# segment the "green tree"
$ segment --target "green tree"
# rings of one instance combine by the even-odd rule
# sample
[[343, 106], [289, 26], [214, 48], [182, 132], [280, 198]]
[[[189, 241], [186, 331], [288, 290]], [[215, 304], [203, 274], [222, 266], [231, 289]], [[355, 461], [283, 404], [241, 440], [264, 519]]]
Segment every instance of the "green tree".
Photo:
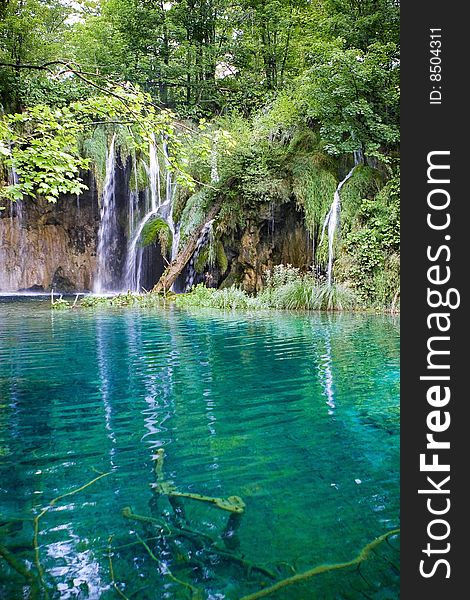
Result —
[[43, 101], [53, 93], [59, 94], [60, 82], [46, 76], [46, 71], [42, 70], [24, 68], [28, 65], [38, 65], [52, 61], [61, 56], [64, 32], [68, 28], [67, 19], [70, 15], [70, 8], [58, 0], [50, 0], [46, 2], [39, 0], [9, 0], [2, 3], [0, 14], [0, 101], [5, 111], [15, 111], [29, 105]]

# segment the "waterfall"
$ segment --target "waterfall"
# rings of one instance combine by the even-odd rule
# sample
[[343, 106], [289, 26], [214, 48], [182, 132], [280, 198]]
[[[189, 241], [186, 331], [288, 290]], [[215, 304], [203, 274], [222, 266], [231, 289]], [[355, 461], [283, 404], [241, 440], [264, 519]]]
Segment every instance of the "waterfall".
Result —
[[[200, 234], [196, 244], [196, 248], [188, 264], [188, 268], [185, 285], [185, 291], [190, 291], [194, 283], [196, 276], [195, 263], [201, 251], [208, 243], [212, 245], [213, 243], [213, 228], [214, 218], [205, 224]], [[209, 249], [209, 256], [214, 253]]]
[[[0, 291], [15, 291], [24, 284], [26, 246], [26, 218], [24, 200], [10, 200], [8, 208], [9, 216], [0, 220]], [[18, 182], [18, 175], [13, 167], [8, 173], [8, 181], [9, 185], [16, 185]], [[14, 252], [14, 259], [10, 269], [7, 267], [7, 263], [11, 263], [11, 255], [12, 249]], [[10, 257], [9, 262], [6, 258]]]
[[113, 279], [112, 266], [117, 247], [117, 217], [115, 193], [115, 135], [113, 135], [107, 155], [106, 164], [106, 173], [102, 197], [101, 199], [100, 222], [98, 233], [97, 256], [98, 270], [96, 280], [94, 284], [94, 293], [101, 293], [112, 290], [113, 284]]
[[342, 181], [340, 181], [334, 193], [334, 198], [328, 213], [324, 221], [321, 235], [320, 244], [321, 245], [326, 228], [328, 227], [328, 263], [327, 274], [328, 286], [331, 287], [332, 279], [332, 271], [334, 255], [334, 240], [336, 231], [340, 229], [340, 217], [341, 205], [340, 192], [343, 186], [351, 177], [358, 164], [356, 161], [353, 167]]
[[179, 245], [180, 233], [180, 225], [175, 223], [173, 218], [174, 202], [177, 186], [177, 181], [173, 182], [172, 177], [171, 165], [168, 152], [168, 147], [166, 141], [163, 139], [163, 153], [165, 161], [166, 185], [166, 190], [165, 201], [161, 208], [162, 216], [165, 219], [169, 226], [172, 236], [171, 261], [175, 259], [177, 255]]
[[156, 213], [156, 211], [150, 210], [145, 215], [138, 224], [129, 242], [127, 252], [125, 279], [125, 290], [136, 291], [140, 291], [142, 274], [143, 254], [144, 249], [139, 244], [142, 232], [146, 224]]
[[158, 208], [161, 204], [160, 170], [156, 142], [154, 134], [152, 134], [149, 146], [149, 168], [148, 170], [150, 186], [150, 197], [151, 205], [150, 209], [153, 214], [156, 214]]
[[[209, 243], [209, 262], [212, 267], [215, 262], [214, 249], [214, 234], [213, 227], [214, 219], [205, 224], [201, 232], [197, 241], [196, 248], [188, 264], [185, 286], [185, 291], [189, 291], [194, 284], [196, 276], [195, 263], [202, 249]], [[218, 170], [218, 154], [219, 132], [215, 132], [210, 155], [211, 177], [211, 183], [215, 184], [219, 182], [220, 178]], [[274, 233], [274, 218], [273, 220], [273, 235]]]
[[354, 164], [356, 167], [359, 163], [360, 164], [364, 163], [364, 157], [363, 153], [362, 148], [358, 148], [360, 149], [356, 150], [353, 152]]
[[127, 243], [124, 264], [121, 271], [117, 273], [116, 257], [118, 256], [119, 234], [118, 214], [115, 195], [116, 195], [115, 170], [116, 166], [115, 145], [115, 137], [111, 140], [106, 163], [106, 175], [101, 204], [100, 223], [98, 234], [97, 256], [98, 268], [94, 289], [95, 293], [110, 291], [129, 291], [140, 292], [143, 286], [145, 249], [141, 244], [141, 238], [145, 225], [157, 215], [167, 222], [173, 235], [172, 258], [176, 256], [179, 238], [179, 228], [173, 221], [173, 203], [176, 187], [173, 178], [167, 144], [164, 136], [159, 142], [153, 133], [149, 142], [148, 163], [143, 163], [148, 179], [148, 188], [143, 192], [139, 192], [137, 169], [137, 159], [134, 154], [132, 165], [132, 171], [134, 175], [134, 190], [129, 191], [127, 210]]
[[137, 291], [139, 289], [142, 265], [142, 260], [143, 248], [139, 247], [138, 243], [145, 221], [139, 220], [136, 224], [136, 217], [134, 216], [138, 211], [139, 191], [131, 191], [129, 197], [129, 213], [128, 217], [129, 225], [127, 254], [126, 259], [124, 278], [124, 286], [125, 290]]
[[[144, 195], [146, 199], [144, 209], [139, 216], [139, 208], [133, 208], [133, 218], [130, 217], [131, 209], [129, 209], [129, 233], [124, 278], [124, 289], [139, 292], [142, 287], [142, 272], [144, 248], [140, 246], [140, 239], [145, 225], [153, 218], [158, 215], [167, 222], [173, 235], [172, 250], [172, 259], [176, 256], [179, 238], [179, 227], [173, 223], [173, 202], [177, 183], [173, 182], [170, 162], [166, 140], [162, 138], [162, 150], [164, 162], [163, 166], [160, 165], [157, 148], [157, 142], [153, 134], [149, 146], [149, 162], [146, 166], [149, 182], [149, 187]], [[130, 199], [130, 205], [136, 206], [135, 199]], [[162, 194], [162, 179], [164, 183], [164, 194]], [[134, 173], [136, 173], [136, 166], [134, 162]], [[135, 213], [138, 217], [136, 221]], [[138, 203], [138, 191], [137, 196]]]
[[[139, 291], [142, 269], [143, 248], [138, 243], [144, 226], [148, 220], [153, 214], [151, 207], [156, 205], [157, 185], [156, 178], [154, 175], [155, 167], [146, 166], [147, 173], [151, 182], [150, 189], [145, 191], [145, 204], [142, 211], [139, 206], [140, 195], [138, 188], [137, 161], [134, 154], [133, 163], [134, 182], [135, 190], [130, 192], [129, 197], [128, 222], [128, 239], [124, 278], [124, 290]], [[155, 149], [155, 145], [152, 140], [149, 146], [149, 151], [150, 161], [153, 166], [157, 159], [151, 156]], [[150, 177], [150, 171], [152, 171], [152, 177]]]

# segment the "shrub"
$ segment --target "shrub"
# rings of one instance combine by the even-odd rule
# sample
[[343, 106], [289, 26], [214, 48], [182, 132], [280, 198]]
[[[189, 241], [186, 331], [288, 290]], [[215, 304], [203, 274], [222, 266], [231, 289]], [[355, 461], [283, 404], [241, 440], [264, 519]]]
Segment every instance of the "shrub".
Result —
[[171, 299], [174, 295], [171, 293], [166, 295], [166, 298], [158, 294], [152, 293], [151, 292], [142, 294], [135, 293], [128, 291], [130, 292], [118, 294], [114, 296], [86, 296], [80, 301], [79, 306], [83, 308], [116, 307], [134, 307], [147, 308], [160, 307], [164, 305], [166, 300]]
[[266, 273], [267, 286], [256, 298], [235, 287], [220, 289], [205, 288], [203, 284], [197, 285], [191, 292], [175, 297], [176, 305], [182, 307], [203, 307], [208, 308], [264, 310], [271, 309], [300, 310], [342, 310], [351, 309], [357, 306], [357, 300], [353, 291], [345, 285], [336, 283], [329, 287], [326, 283], [319, 284], [312, 274], [301, 274], [299, 270], [289, 265], [277, 265], [273, 270]]
[[242, 309], [269, 308], [260, 305], [256, 298], [250, 296], [245, 292], [235, 287], [220, 289], [206, 288], [202, 283], [193, 288], [191, 292], [186, 294], [182, 294], [175, 297], [175, 302], [178, 307], [191, 307], [229, 309]]

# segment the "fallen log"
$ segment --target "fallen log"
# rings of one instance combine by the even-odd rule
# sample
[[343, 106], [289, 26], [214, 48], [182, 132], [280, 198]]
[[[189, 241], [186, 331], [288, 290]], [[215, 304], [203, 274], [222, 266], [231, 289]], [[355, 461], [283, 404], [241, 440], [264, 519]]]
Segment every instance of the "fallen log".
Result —
[[198, 240], [202, 231], [207, 224], [216, 217], [221, 207], [220, 203], [216, 203], [209, 210], [205, 220], [200, 226], [196, 228], [184, 247], [165, 270], [160, 278], [151, 291], [157, 293], [166, 293], [171, 287], [177, 278], [191, 258], [197, 247]]

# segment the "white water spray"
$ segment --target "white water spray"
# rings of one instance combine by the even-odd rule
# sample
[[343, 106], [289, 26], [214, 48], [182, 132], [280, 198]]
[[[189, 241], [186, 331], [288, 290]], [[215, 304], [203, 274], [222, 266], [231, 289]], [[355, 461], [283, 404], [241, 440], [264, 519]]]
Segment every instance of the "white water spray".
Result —
[[117, 247], [117, 220], [115, 190], [115, 135], [113, 135], [106, 159], [106, 174], [101, 202], [100, 219], [100, 223], [98, 233], [97, 256], [98, 269], [96, 280], [94, 284], [94, 292], [99, 294], [112, 289], [112, 278], [113, 280], [112, 267]]
[[[198, 257], [203, 248], [208, 244], [213, 245], [214, 235], [213, 226], [214, 218], [206, 223], [202, 229], [197, 241], [195, 250], [188, 264], [188, 270], [185, 285], [185, 291], [190, 291], [194, 283], [196, 276], [195, 264]], [[214, 253], [209, 248], [209, 256]]]
[[328, 228], [328, 260], [327, 275], [328, 287], [331, 287], [332, 279], [332, 273], [334, 254], [334, 241], [336, 232], [340, 227], [340, 221], [341, 203], [340, 192], [343, 186], [350, 178], [353, 174], [358, 163], [356, 163], [343, 180], [338, 185], [334, 194], [334, 198], [328, 213], [324, 221], [321, 235], [320, 244], [321, 246], [326, 228]]
[[[124, 286], [126, 290], [140, 291], [142, 287], [142, 277], [143, 255], [144, 250], [141, 245], [141, 236], [145, 226], [150, 220], [158, 215], [167, 222], [172, 233], [172, 247], [171, 260], [176, 257], [179, 239], [179, 227], [173, 223], [173, 207], [176, 188], [176, 182], [173, 181], [167, 144], [164, 138], [162, 141], [163, 167], [160, 163], [155, 136], [152, 136], [149, 146], [149, 164], [146, 168], [149, 180], [149, 187], [146, 193], [146, 200], [144, 209], [136, 224], [129, 228], [129, 237], [124, 277]], [[162, 178], [165, 188], [162, 195]], [[136, 172], [136, 164], [133, 171]]]
[[[26, 218], [24, 200], [11, 201], [8, 208], [9, 217], [4, 216], [0, 221], [0, 291], [15, 291], [24, 284], [26, 268]], [[8, 173], [8, 181], [9, 185], [16, 185], [18, 182], [18, 175], [13, 167]], [[14, 257], [13, 262], [10, 258], [13, 251]], [[7, 263], [12, 263], [10, 268], [6, 267]]]

